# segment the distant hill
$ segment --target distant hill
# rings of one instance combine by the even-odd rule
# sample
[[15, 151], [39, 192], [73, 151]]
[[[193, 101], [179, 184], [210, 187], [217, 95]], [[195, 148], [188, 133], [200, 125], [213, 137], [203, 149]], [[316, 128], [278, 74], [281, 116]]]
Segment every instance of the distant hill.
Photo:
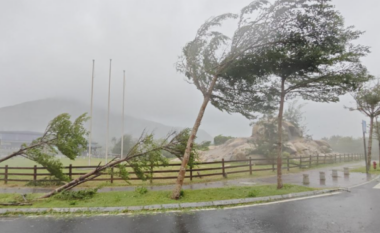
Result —
[[[89, 106], [82, 103], [70, 100], [58, 99], [44, 99], [35, 101], [27, 102], [11, 106], [0, 108], [0, 131], [13, 131], [17, 130], [24, 131], [30, 131], [43, 132], [47, 126], [48, 122], [61, 113], [69, 113], [73, 118], [89, 111]], [[154, 131], [156, 138], [164, 138], [170, 131], [174, 130], [179, 131], [181, 127], [168, 126], [155, 122], [139, 118], [129, 116], [125, 116], [125, 134], [129, 134], [135, 137], [139, 137], [144, 129], [148, 132]], [[102, 145], [105, 145], [106, 125], [106, 120], [107, 114], [105, 109], [94, 107], [93, 114], [93, 141], [97, 142]], [[119, 139], [121, 135], [121, 124], [120, 115], [117, 115], [110, 112], [110, 140], [114, 137]], [[213, 137], [201, 129], [198, 134], [197, 141], [211, 141]], [[86, 123], [86, 127], [90, 126]]]

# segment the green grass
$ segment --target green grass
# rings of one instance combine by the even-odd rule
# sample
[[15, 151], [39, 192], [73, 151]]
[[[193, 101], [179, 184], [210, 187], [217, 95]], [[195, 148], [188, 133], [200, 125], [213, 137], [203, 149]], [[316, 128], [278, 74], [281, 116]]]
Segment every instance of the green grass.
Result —
[[[353, 169], [352, 168], [351, 172], [355, 172], [366, 173], [366, 169], [364, 166], [359, 168]], [[380, 175], [380, 168], [377, 168], [375, 171], [371, 166], [371, 169], [369, 171], [370, 174]]]
[[[238, 186], [234, 187], [217, 188], [197, 190], [185, 190], [184, 195], [179, 201], [170, 199], [171, 191], [149, 191], [144, 194], [140, 194], [134, 191], [118, 192], [97, 193], [93, 198], [85, 200], [58, 200], [57, 198], [53, 197], [47, 199], [34, 201], [32, 207], [43, 207], [47, 208], [58, 207], [100, 207], [123, 206], [133, 206], [159, 204], [181, 203], [190, 202], [198, 202], [244, 198], [252, 197], [254, 196], [259, 197], [277, 195], [315, 190], [315, 189], [307, 187], [286, 184], [283, 189], [279, 190], [276, 189], [276, 185], [264, 185], [245, 187]], [[0, 194], [0, 203], [6, 203], [21, 199], [19, 194]], [[34, 199], [42, 194], [30, 194], [29, 198]]]

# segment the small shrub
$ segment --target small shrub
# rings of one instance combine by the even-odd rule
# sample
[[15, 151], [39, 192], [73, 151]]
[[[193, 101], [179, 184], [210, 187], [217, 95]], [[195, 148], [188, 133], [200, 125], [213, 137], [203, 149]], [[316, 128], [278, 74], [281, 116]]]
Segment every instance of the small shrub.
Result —
[[92, 198], [97, 192], [97, 189], [84, 189], [86, 190], [72, 191], [65, 191], [58, 194], [54, 196], [56, 199], [63, 200], [84, 200]]
[[184, 197], [185, 196], [185, 192], [186, 191], [182, 190], [180, 192], [180, 198]]
[[74, 200], [72, 201], [71, 202], [70, 200], [69, 205], [76, 205], [77, 202]]
[[250, 192], [249, 190], [247, 197], [257, 197], [259, 192], [256, 190], [251, 190]]
[[141, 186], [140, 187], [136, 187], [135, 192], [140, 195], [143, 195], [147, 193], [148, 191], [149, 190], [145, 187]]

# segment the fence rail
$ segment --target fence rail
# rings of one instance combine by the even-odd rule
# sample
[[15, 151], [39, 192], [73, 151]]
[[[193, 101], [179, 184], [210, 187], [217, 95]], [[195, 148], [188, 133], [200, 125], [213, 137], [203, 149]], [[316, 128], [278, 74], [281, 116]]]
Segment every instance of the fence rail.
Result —
[[[252, 159], [225, 161], [223, 158], [221, 161], [207, 162], [199, 162], [193, 167], [188, 168], [188, 172], [185, 178], [192, 180], [195, 178], [199, 178], [213, 176], [221, 176], [225, 178], [230, 174], [247, 173], [251, 175], [255, 172], [270, 171], [277, 170], [276, 159]], [[330, 164], [364, 160], [364, 155], [354, 154], [331, 154], [327, 155], [319, 155], [290, 158], [283, 158], [282, 169], [288, 171], [293, 168], [299, 168], [301, 169], [326, 164]], [[0, 180], [6, 184], [10, 181], [15, 182], [37, 182], [42, 180], [38, 177], [48, 177], [52, 175], [43, 167], [39, 167], [36, 165], [32, 167], [11, 167], [7, 165], [0, 167]], [[174, 163], [153, 167], [146, 173], [151, 174], [150, 183], [154, 180], [159, 180], [176, 179], [179, 168], [181, 163]], [[85, 174], [98, 166], [75, 166], [71, 165], [63, 167], [63, 173], [71, 179]], [[91, 181], [108, 181], [112, 183], [123, 179], [114, 176], [112, 173], [102, 172], [102, 175]], [[132, 170], [128, 173], [133, 175], [129, 180], [140, 180]], [[58, 181], [53, 179], [43, 179], [42, 181], [50, 182]], [[131, 166], [125, 166], [128, 168], [131, 170]], [[86, 173], [81, 170], [88, 170]], [[23, 170], [20, 172], [16, 171]]]

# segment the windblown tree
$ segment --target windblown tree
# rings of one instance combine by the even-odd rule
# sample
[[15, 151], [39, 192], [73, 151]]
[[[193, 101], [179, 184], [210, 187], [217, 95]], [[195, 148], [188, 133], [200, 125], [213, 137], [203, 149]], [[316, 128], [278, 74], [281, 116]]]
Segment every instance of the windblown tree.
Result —
[[[338, 102], [340, 95], [357, 90], [363, 82], [368, 81], [371, 77], [367, 72], [366, 68], [362, 66], [359, 59], [370, 51], [367, 47], [351, 44], [356, 39], [363, 33], [352, 28], [354, 27], [345, 27], [343, 17], [329, 4], [331, 0], [302, 0], [300, 1], [289, 1], [300, 7], [287, 9], [286, 13], [292, 20], [288, 20], [282, 31], [284, 37], [290, 38], [292, 43], [275, 44], [270, 49], [266, 48], [252, 53], [248, 53], [233, 62], [222, 76], [225, 81], [220, 83], [224, 85], [218, 88], [220, 97], [215, 105], [230, 112], [239, 112], [245, 116], [249, 116], [252, 111], [251, 107], [241, 109], [229, 107], [230, 103], [239, 102], [244, 94], [244, 98], [251, 99], [257, 96], [257, 92], [267, 88], [273, 94], [272, 99], [277, 100], [275, 106], [278, 110], [277, 120], [278, 124], [277, 161], [277, 189], [282, 188], [282, 150], [283, 146], [282, 131], [283, 112], [285, 100], [297, 97], [318, 102]], [[250, 103], [253, 107], [256, 102]]]
[[60, 180], [68, 181], [68, 177], [62, 173], [62, 163], [55, 156], [60, 153], [72, 160], [73, 160], [87, 149], [87, 141], [85, 138], [87, 132], [83, 125], [88, 118], [85, 114], [81, 115], [73, 122], [70, 121], [70, 114], [64, 113], [53, 119], [48, 125], [42, 137], [35, 140], [29, 145], [23, 144], [19, 150], [5, 157], [0, 159], [0, 163], [17, 156], [22, 156], [35, 162], [47, 168], [48, 172]]
[[374, 132], [373, 131], [374, 125], [374, 121], [380, 114], [380, 84], [376, 84], [368, 87], [363, 87], [354, 94], [353, 96], [357, 105], [356, 108], [348, 108], [352, 111], [356, 110], [359, 111], [365, 115], [370, 118], [370, 122], [369, 129], [370, 129], [369, 136], [367, 156], [367, 167], [370, 168], [371, 159], [372, 145], [372, 140]]
[[[97, 168], [65, 184], [42, 196], [41, 198], [46, 198], [61, 192], [70, 190], [79, 185], [92, 180], [107, 172], [120, 177], [127, 182], [130, 178], [130, 173], [126, 170], [126, 165], [129, 165], [133, 170], [136, 176], [141, 179], [144, 180], [150, 179], [152, 175], [151, 168], [159, 165], [166, 164], [167, 160], [163, 153], [165, 151], [170, 153], [182, 159], [189, 135], [190, 130], [186, 129], [178, 133], [170, 133], [166, 139], [162, 140], [155, 140], [153, 134], [147, 134], [143, 133], [142, 135], [128, 152], [124, 158], [116, 158], [104, 165], [98, 165]], [[196, 152], [193, 148], [190, 153], [190, 158], [196, 158]], [[116, 171], [112, 171], [111, 168], [117, 168]]]
[[[285, 33], [288, 29], [287, 25], [294, 20], [294, 15], [289, 14], [289, 10], [302, 8], [302, 4], [291, 0], [278, 0], [273, 4], [266, 0], [257, 0], [242, 9], [240, 15], [232, 14], [225, 14], [212, 18], [202, 25], [197, 32], [195, 39], [190, 42], [184, 47], [182, 55], [177, 65], [177, 70], [185, 74], [189, 81], [194, 84], [199, 91], [203, 94], [203, 101], [189, 138], [175, 187], [172, 194], [172, 199], [179, 199], [180, 193], [184, 179], [190, 152], [206, 108], [210, 100], [213, 105], [222, 110], [229, 112], [237, 112], [246, 113], [246, 117], [253, 117], [252, 112], [264, 109], [270, 110], [272, 107], [271, 103], [276, 100], [272, 92], [277, 92], [276, 88], [265, 87], [255, 91], [256, 95], [252, 96], [252, 92], [246, 93], [244, 89], [260, 83], [261, 79], [247, 79], [246, 82], [241, 82], [237, 85], [230, 85], [229, 80], [225, 81], [221, 79], [233, 64], [237, 61], [245, 60], [247, 55], [256, 53], [280, 44], [285, 45], [293, 41], [293, 37], [289, 37], [289, 33]], [[220, 26], [223, 21], [228, 19], [237, 21], [237, 27], [232, 35], [229, 36], [215, 29], [216, 26]], [[265, 69], [259, 69], [261, 75], [267, 74]], [[232, 93], [236, 94], [232, 101], [228, 93]], [[218, 93], [224, 90], [224, 96]]]

